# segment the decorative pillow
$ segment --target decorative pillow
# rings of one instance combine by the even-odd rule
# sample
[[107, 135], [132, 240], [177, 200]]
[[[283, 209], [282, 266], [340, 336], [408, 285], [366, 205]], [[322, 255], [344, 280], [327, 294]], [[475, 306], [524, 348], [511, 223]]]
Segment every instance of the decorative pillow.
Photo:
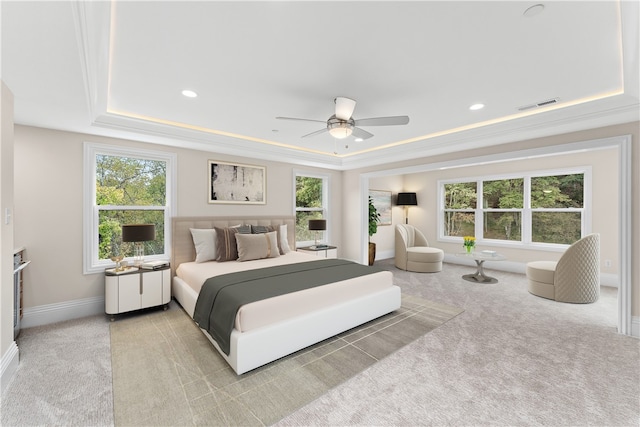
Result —
[[237, 233], [245, 234], [250, 232], [250, 226], [240, 226], [238, 227], [234, 227], [222, 228], [214, 227], [216, 234], [216, 243], [217, 261], [222, 262], [235, 260], [238, 258], [236, 238]]
[[199, 263], [216, 260], [217, 256], [216, 247], [216, 235], [214, 229], [190, 229], [196, 253], [195, 263]]
[[278, 237], [276, 238], [278, 250], [281, 255], [285, 254], [287, 252], [283, 252], [283, 248], [281, 244], [280, 231], [280, 226], [272, 226], [252, 225], [251, 230], [252, 234], [259, 234], [276, 231]]
[[251, 233], [254, 234], [259, 234], [266, 233], [272, 231], [274, 231], [271, 226], [257, 225], [251, 225]]
[[277, 246], [277, 233], [273, 230], [272, 232], [253, 234], [236, 234], [235, 236], [237, 244], [238, 260], [241, 261], [246, 261], [267, 258], [274, 258], [280, 256]]
[[278, 241], [281, 254], [285, 254], [289, 252], [291, 252], [288, 242], [287, 228], [286, 224], [283, 224], [279, 226], [279, 241]]
[[230, 227], [233, 228], [234, 228], [238, 229], [238, 233], [246, 234], [250, 234], [251, 232], [251, 227], [253, 227], [249, 224], [241, 225], [242, 224], [235, 226]]

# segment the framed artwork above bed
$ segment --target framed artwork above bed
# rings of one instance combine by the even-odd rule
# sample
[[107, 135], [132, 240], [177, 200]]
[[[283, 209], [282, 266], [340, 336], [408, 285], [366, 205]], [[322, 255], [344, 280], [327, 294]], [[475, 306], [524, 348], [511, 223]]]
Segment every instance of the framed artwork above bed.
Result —
[[261, 166], [221, 162], [209, 159], [208, 164], [209, 193], [208, 202], [212, 204], [218, 203], [227, 204], [266, 204], [266, 168]]

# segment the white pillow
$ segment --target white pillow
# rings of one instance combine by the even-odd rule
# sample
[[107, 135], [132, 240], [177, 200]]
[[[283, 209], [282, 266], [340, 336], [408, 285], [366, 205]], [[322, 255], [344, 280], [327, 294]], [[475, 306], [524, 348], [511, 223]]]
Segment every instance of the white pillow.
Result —
[[287, 228], [287, 224], [282, 224], [284, 225], [280, 225], [280, 248], [282, 249], [282, 253], [285, 254], [291, 251], [291, 250], [288, 243]]
[[267, 258], [272, 258], [279, 257], [280, 255], [277, 244], [277, 234], [274, 230], [273, 232], [254, 234], [235, 234], [237, 246], [238, 258], [239, 261], [246, 261]]
[[216, 260], [217, 256], [216, 247], [216, 238], [215, 229], [192, 229], [190, 228], [196, 252], [196, 263], [200, 263], [209, 261]]

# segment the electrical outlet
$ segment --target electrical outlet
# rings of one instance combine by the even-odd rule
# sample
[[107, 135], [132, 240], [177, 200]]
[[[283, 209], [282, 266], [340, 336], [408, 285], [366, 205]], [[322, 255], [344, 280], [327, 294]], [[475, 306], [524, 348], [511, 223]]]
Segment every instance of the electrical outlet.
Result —
[[609, 268], [610, 268], [612, 264], [611, 260], [608, 260], [608, 259], [604, 261], [604, 267]]

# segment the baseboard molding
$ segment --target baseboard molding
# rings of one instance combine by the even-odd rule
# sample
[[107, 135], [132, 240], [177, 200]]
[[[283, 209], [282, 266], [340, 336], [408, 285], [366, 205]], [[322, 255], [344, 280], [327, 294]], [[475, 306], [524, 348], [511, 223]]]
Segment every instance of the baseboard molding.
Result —
[[607, 273], [601, 273], [600, 276], [600, 282], [602, 286], [612, 287], [617, 288], [619, 288], [619, 275], [615, 274]]
[[94, 297], [44, 305], [23, 309], [23, 316], [21, 320], [21, 328], [26, 328], [40, 326], [98, 314], [105, 312], [105, 300], [104, 296]]
[[631, 327], [631, 336], [638, 338], [640, 338], [640, 317], [636, 316], [632, 316]]
[[19, 352], [18, 347], [15, 341], [13, 341], [8, 349], [2, 357], [0, 361], [0, 392], [4, 393], [4, 392], [14, 375], [18, 368], [19, 362]]
[[376, 252], [376, 260], [383, 260], [393, 258], [395, 257], [395, 251], [393, 250], [386, 250], [388, 251], [384, 251]]

